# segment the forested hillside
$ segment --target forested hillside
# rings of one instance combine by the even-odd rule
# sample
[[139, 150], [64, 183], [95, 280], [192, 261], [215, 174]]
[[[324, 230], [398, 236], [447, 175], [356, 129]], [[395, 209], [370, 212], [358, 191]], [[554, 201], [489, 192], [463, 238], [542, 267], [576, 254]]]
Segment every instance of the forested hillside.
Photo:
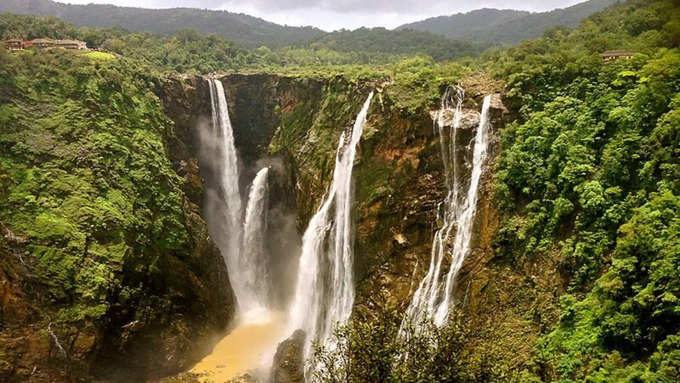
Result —
[[524, 11], [493, 9], [486, 8], [464, 13], [454, 14], [456, 15], [434, 17], [419, 21], [402, 25], [395, 29], [400, 30], [410, 29], [414, 30], [425, 31], [452, 38], [464, 38], [482, 41], [488, 40], [487, 36], [492, 28], [501, 26], [510, 21], [520, 19], [529, 15], [531, 12]]
[[396, 29], [410, 29], [431, 32], [456, 40], [484, 42], [490, 44], [516, 44], [523, 40], [540, 37], [549, 29], [561, 26], [571, 28], [576, 27], [583, 19], [616, 3], [621, 0], [590, 0], [567, 8], [538, 13], [533, 13], [510, 10], [484, 9], [467, 13], [448, 16], [441, 16], [403, 25]]
[[[170, 146], [175, 140], [175, 132], [152, 88], [158, 79], [133, 61], [59, 51], [12, 55], [0, 50], [0, 278], [3, 282], [0, 339], [0, 379], [56, 381], [72, 376], [107, 375], [110, 367], [127, 358], [127, 369], [116, 368], [114, 375], [123, 376], [153, 369], [166, 374], [183, 367], [189, 350], [197, 347], [196, 339], [224, 328], [231, 318], [235, 305], [223, 261], [199, 214], [199, 200], [189, 200], [185, 182], [169, 157]], [[90, 371], [91, 363], [98, 365], [97, 371]]]
[[264, 47], [247, 50], [228, 40], [213, 34], [207, 35], [191, 30], [182, 30], [173, 34], [161, 35], [145, 32], [132, 32], [119, 28], [101, 28], [77, 27], [56, 17], [38, 17], [5, 13], [0, 15], [0, 39], [17, 38], [29, 39], [45, 37], [58, 39], [73, 38], [85, 40], [90, 48], [101, 49], [146, 63], [159, 71], [202, 73], [233, 70], [264, 71], [289, 71], [295, 68], [368, 65], [363, 71], [375, 72], [375, 65], [388, 65], [410, 56], [421, 55], [433, 57], [439, 62], [461, 57], [478, 55], [482, 50], [482, 45], [455, 41], [424, 32], [410, 31], [390, 31], [381, 28], [334, 32], [313, 42], [275, 49]]
[[213, 34], [245, 48], [256, 48], [262, 45], [274, 50], [285, 46], [310, 47], [345, 52], [380, 54], [427, 54], [437, 59], [451, 59], [479, 53], [483, 48], [493, 44], [515, 44], [525, 39], [539, 37], [547, 30], [558, 26], [575, 27], [586, 17], [619, 0], [591, 0], [568, 8], [539, 13], [509, 10], [485, 9], [449, 16], [442, 16], [400, 26], [393, 31], [382, 28], [361, 28], [354, 31], [339, 31], [328, 33], [316, 28], [283, 26], [243, 14], [186, 8], [162, 9], [146, 9], [94, 4], [84, 5], [63, 4], [49, 0], [7, 0], [0, 4], [0, 11], [37, 16], [55, 16], [74, 25], [104, 28], [123, 28], [132, 32], [150, 32], [162, 35], [171, 35], [185, 29], [190, 29], [205, 34]]
[[51, 0], [3, 0], [0, 4], [0, 12], [8, 12], [38, 16], [55, 16], [78, 26], [109, 27], [120, 27], [133, 31], [145, 31], [161, 34], [169, 34], [185, 29], [191, 29], [201, 33], [215, 34], [246, 47], [268, 46], [274, 48], [316, 38], [324, 34], [321, 30], [310, 27], [293, 27], [283, 26], [247, 15], [227, 12], [186, 8], [162, 9], [150, 9], [123, 7], [96, 4], [78, 5], [58, 3]]
[[432, 33], [413, 30], [401, 30], [393, 31], [382, 28], [360, 28], [353, 31], [343, 30], [330, 33], [315, 39], [308, 43], [303, 44], [299, 46], [315, 49], [327, 49], [342, 52], [356, 52], [401, 55], [411, 55], [422, 54], [430, 56], [439, 61], [477, 55], [482, 52], [483, 48], [482, 44], [447, 39]]
[[[493, 70], [508, 81], [508, 94], [518, 113], [516, 122], [503, 132], [503, 150], [496, 171], [496, 198], [505, 218], [494, 242], [499, 261], [517, 264], [547, 256], [556, 257], [569, 293], [560, 297], [561, 315], [556, 327], [547, 327], [537, 344], [534, 371], [546, 381], [634, 381], [669, 382], [678, 380], [680, 355], [680, 267], [680, 95], [680, 3], [669, 0], [632, 0], [589, 19], [573, 32], [558, 32], [546, 38], [524, 44], [496, 56], [487, 57]], [[603, 64], [597, 52], [621, 47], [637, 53], [633, 59]]]

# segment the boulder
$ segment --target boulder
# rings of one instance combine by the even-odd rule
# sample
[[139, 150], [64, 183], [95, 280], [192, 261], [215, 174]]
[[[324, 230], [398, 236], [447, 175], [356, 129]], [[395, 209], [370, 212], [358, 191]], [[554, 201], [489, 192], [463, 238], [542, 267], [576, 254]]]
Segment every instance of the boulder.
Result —
[[270, 383], [304, 383], [303, 349], [306, 336], [304, 332], [298, 329], [287, 339], [279, 344], [273, 361], [270, 380]]

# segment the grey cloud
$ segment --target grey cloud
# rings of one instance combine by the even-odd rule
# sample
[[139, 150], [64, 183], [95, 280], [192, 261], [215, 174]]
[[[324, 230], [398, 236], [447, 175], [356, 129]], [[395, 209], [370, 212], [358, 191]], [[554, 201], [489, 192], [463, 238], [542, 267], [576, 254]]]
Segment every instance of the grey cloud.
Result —
[[[546, 10], [572, 5], [585, 0], [481, 0], [477, 1], [461, 0], [351, 0], [253, 0], [249, 1], [235, 0], [221, 0], [222, 6], [228, 9], [230, 5], [239, 8], [245, 6], [264, 10], [290, 10], [314, 8], [343, 13], [351, 13], [363, 11], [394, 12], [414, 13], [418, 14], [429, 9], [448, 9], [452, 13], [485, 7], [521, 9], [537, 11]], [[195, 0], [195, 2], [213, 5], [217, 0]]]
[[[307, 0], [254, 0], [246, 2], [250, 5], [263, 10], [267, 9], [290, 10], [315, 8], [338, 12], [375, 11], [389, 12], [400, 11], [407, 12], [417, 10], [424, 6], [423, 1], [413, 0]], [[428, 7], [437, 7], [445, 3], [451, 3], [441, 0], [429, 0], [425, 6]], [[228, 0], [224, 2], [225, 6], [233, 5], [237, 6], [244, 2], [236, 0]], [[211, 2], [214, 0], [205, 0]]]
[[110, 3], [125, 6], [156, 8], [187, 7], [218, 9], [249, 14], [282, 24], [295, 25], [312, 25], [328, 30], [343, 28], [353, 29], [362, 26], [377, 26], [394, 27], [407, 22], [411, 22], [433, 16], [446, 15], [482, 8], [490, 8], [517, 9], [535, 11], [544, 11], [569, 6], [586, 0], [60, 0], [66, 2], [84, 4], [93, 2], [98, 3]]
[[[448, 9], [448, 13], [452, 13], [485, 7], [521, 9], [539, 11], [568, 6], [586, 0], [480, 0], [474, 1], [464, 0], [313, 0], [178, 0], [140, 0], [133, 2], [140, 6], [145, 6], [157, 8], [175, 7], [218, 8], [226, 9], [233, 8], [239, 9], [248, 8], [254, 8], [264, 11], [310, 9], [318, 9], [342, 13], [352, 13], [365, 11], [414, 13], [419, 14], [425, 12], [429, 9]], [[97, 2], [116, 3], [129, 6], [131, 0], [93, 0]], [[77, 0], [70, 2], [85, 2]]]

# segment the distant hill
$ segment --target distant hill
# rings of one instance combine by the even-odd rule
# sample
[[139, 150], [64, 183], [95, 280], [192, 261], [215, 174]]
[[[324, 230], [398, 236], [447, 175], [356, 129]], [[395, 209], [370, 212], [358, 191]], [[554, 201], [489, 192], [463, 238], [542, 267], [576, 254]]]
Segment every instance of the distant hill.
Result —
[[55, 16], [78, 26], [107, 27], [121, 27], [131, 31], [148, 31], [158, 34], [171, 34], [188, 28], [204, 34], [215, 34], [246, 48], [265, 46], [272, 48], [287, 46], [326, 48], [343, 52], [364, 52], [394, 54], [427, 54], [438, 60], [442, 60], [476, 54], [492, 44], [517, 43], [525, 39], [539, 37], [548, 29], [560, 25], [575, 27], [586, 17], [618, 1], [614, 0], [591, 0], [568, 8], [541, 13], [510, 10], [482, 9], [463, 14], [437, 17], [401, 26], [395, 30], [380, 28], [362, 28], [352, 31], [343, 30], [329, 33], [313, 27], [293, 27], [280, 25], [247, 15], [228, 12], [187, 8], [157, 9], [146, 9], [97, 4], [79, 5], [64, 4], [49, 0], [0, 0], [0, 11], [38, 16]]
[[8, 12], [41, 16], [56, 16], [78, 26], [110, 27], [119, 26], [132, 31], [149, 31], [161, 34], [171, 33], [183, 29], [192, 29], [202, 33], [214, 33], [246, 47], [268, 46], [274, 48], [317, 38], [325, 34], [322, 30], [311, 27], [295, 27], [283, 26], [247, 15], [227, 12], [186, 8], [160, 9], [147, 9], [94, 4], [82, 5], [74, 5], [58, 3], [50, 0], [0, 0], [0, 12]]
[[490, 29], [514, 20], [530, 15], [530, 12], [522, 11], [491, 9], [485, 8], [465, 13], [461, 13], [449, 16], [443, 16], [435, 17], [397, 27], [396, 30], [405, 30], [409, 29], [429, 32], [455, 39], [480, 40], [485, 40], [482, 38], [477, 38], [485, 35]]
[[513, 10], [483, 9], [463, 14], [436, 17], [400, 26], [396, 30], [409, 29], [434, 33], [453, 39], [484, 42], [496, 44], [516, 44], [523, 40], [539, 37], [547, 30], [557, 26], [576, 27], [584, 19], [591, 15], [619, 2], [621, 0], [590, 0], [567, 8], [539, 13], [532, 13]]
[[344, 30], [329, 33], [310, 42], [297, 45], [309, 48], [325, 48], [342, 52], [365, 52], [403, 55], [426, 54], [437, 60], [448, 60], [453, 58], [478, 54], [483, 50], [482, 44], [449, 39], [432, 33], [412, 30], [390, 30], [383, 28], [360, 28], [354, 31]]

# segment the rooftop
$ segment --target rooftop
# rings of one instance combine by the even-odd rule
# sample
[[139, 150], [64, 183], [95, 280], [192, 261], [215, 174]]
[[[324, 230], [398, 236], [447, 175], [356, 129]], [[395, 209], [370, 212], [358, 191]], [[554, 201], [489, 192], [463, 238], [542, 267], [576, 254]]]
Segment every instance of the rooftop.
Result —
[[608, 50], [601, 54], [601, 56], [611, 57], [626, 56], [633, 56], [634, 54], [635, 53], [629, 51], [623, 50]]
[[54, 43], [54, 40], [49, 39], [37, 38], [39, 39], [34, 39], [30, 41], [35, 44], [36, 43]]

